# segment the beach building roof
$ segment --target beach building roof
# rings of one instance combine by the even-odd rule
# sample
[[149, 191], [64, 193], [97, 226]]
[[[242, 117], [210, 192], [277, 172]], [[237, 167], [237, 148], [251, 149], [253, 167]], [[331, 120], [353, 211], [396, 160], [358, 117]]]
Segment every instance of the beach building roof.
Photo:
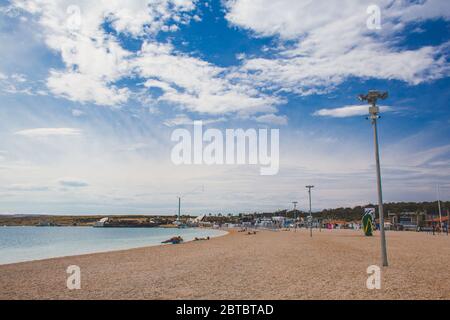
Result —
[[441, 217], [440, 219], [438, 215], [435, 215], [433, 219], [428, 219], [425, 221], [430, 222], [441, 222], [439, 221], [445, 222], [443, 221], [448, 221], [448, 216], [442, 216], [442, 219]]

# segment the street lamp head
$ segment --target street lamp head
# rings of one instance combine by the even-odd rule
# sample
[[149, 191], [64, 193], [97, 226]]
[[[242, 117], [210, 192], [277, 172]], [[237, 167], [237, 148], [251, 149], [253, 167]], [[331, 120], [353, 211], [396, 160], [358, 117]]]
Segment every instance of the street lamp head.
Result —
[[358, 95], [358, 99], [361, 101], [366, 101], [370, 104], [374, 106], [375, 106], [378, 99], [384, 100], [388, 98], [388, 92], [383, 92], [375, 90], [371, 90], [367, 93], [369, 94], [362, 94]]

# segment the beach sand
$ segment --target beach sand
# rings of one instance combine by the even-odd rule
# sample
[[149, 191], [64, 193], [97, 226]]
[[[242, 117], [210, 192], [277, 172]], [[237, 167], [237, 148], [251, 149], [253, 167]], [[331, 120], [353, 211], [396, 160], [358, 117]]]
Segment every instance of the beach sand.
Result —
[[[178, 245], [160, 246], [20, 263], [0, 266], [0, 299], [450, 299], [450, 237], [445, 235], [433, 236], [425, 233], [407, 232], [387, 232], [388, 251], [390, 266], [382, 269], [381, 290], [367, 290], [367, 266], [380, 264], [380, 243], [378, 233], [373, 237], [364, 237], [361, 231], [339, 230], [315, 230], [311, 239], [307, 230], [298, 231], [263, 231], [250, 235], [233, 231], [227, 235], [206, 241], [190, 242]], [[67, 275], [66, 268], [70, 265], [78, 265], [81, 269], [81, 290], [69, 290], [66, 286]]]

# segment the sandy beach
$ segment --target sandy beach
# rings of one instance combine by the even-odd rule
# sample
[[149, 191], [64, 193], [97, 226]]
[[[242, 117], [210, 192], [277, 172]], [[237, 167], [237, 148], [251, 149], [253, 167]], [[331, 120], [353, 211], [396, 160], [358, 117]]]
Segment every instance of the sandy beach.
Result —
[[[367, 266], [380, 264], [379, 235], [364, 237], [360, 231], [340, 230], [314, 230], [314, 238], [309, 238], [309, 231], [262, 231], [253, 236], [232, 231], [227, 235], [206, 241], [190, 242], [178, 245], [160, 246], [20, 263], [0, 266], [0, 299], [450, 299], [450, 237], [443, 235], [433, 236], [425, 233], [407, 232], [387, 232], [390, 267], [382, 269], [381, 290], [370, 290], [366, 288]], [[81, 269], [81, 290], [69, 290], [66, 286], [66, 268], [70, 265], [78, 265]]]

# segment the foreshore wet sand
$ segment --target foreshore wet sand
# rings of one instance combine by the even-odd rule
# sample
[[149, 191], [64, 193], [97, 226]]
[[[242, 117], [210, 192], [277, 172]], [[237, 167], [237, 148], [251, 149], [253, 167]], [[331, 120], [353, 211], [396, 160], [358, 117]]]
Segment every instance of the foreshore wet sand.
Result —
[[[364, 237], [361, 231], [345, 230], [314, 230], [312, 239], [308, 230], [302, 229], [297, 231], [257, 231], [256, 236], [230, 229], [230, 234], [205, 241], [196, 241], [175, 245], [168, 245], [34, 261], [5, 265], [0, 265], [0, 299], [371, 299], [450, 299], [450, 237], [445, 235], [432, 235], [424, 233], [387, 231], [389, 267], [381, 269], [381, 290], [368, 290], [365, 283], [369, 276], [366, 271], [370, 265], [380, 265], [380, 241], [378, 233], [371, 237]], [[81, 267], [81, 290], [69, 290], [66, 285], [68, 275], [66, 270], [71, 264]]]

